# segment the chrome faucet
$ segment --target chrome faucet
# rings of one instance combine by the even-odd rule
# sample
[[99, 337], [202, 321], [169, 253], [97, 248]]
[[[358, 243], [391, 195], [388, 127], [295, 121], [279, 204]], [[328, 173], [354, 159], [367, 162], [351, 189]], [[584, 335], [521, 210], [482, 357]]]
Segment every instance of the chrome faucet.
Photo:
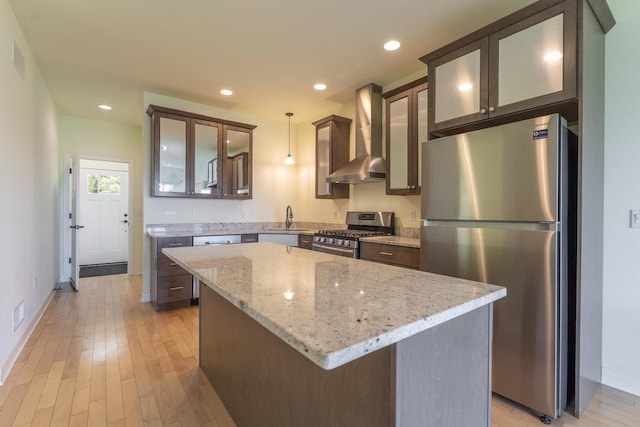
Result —
[[286, 208], [285, 223], [285, 229], [288, 230], [290, 229], [293, 222], [293, 214], [292, 209], [290, 205], [289, 204]]

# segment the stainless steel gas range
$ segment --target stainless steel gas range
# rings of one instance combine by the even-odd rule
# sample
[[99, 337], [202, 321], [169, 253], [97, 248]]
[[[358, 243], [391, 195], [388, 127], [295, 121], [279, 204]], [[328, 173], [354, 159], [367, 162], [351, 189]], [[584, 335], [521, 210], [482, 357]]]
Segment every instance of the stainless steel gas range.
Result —
[[313, 250], [326, 253], [355, 258], [360, 258], [359, 240], [364, 237], [368, 237], [386, 235], [392, 235], [394, 232], [394, 212], [347, 212], [346, 219], [347, 229], [321, 230], [314, 234], [313, 243]]

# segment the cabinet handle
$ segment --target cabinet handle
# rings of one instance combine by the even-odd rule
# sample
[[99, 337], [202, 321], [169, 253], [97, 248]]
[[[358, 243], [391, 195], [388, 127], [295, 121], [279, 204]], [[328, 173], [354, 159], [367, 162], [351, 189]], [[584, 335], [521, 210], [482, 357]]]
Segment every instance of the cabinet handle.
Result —
[[380, 252], [379, 251], [380, 255], [393, 256], [393, 253], [381, 251]]
[[482, 108], [481, 110], [480, 108], [480, 113], [483, 114], [487, 113], [486, 112], [486, 109]]
[[183, 244], [181, 243], [171, 243], [167, 246], [177, 247], [175, 246], [183, 246]]
[[175, 263], [171, 263], [168, 265], [172, 266], [176, 266], [179, 264]]
[[250, 242], [256, 242], [256, 239], [254, 238], [250, 238], [252, 239], [245, 239], [244, 243], [245, 241], [245, 243]]
[[489, 111], [492, 112], [496, 111], [495, 110], [495, 108], [491, 106], [490, 108], [489, 106]]
[[169, 288], [169, 291], [174, 291], [183, 289], [183, 286], [179, 286], [181, 287], [173, 287]]

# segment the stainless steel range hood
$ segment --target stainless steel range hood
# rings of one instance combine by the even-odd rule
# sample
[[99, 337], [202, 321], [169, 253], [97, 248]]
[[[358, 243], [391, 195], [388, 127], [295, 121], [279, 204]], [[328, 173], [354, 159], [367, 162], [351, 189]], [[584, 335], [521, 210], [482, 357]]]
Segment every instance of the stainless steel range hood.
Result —
[[381, 181], [385, 179], [386, 171], [385, 161], [382, 157], [382, 88], [376, 84], [370, 83], [356, 91], [356, 113], [355, 126], [356, 158], [327, 177], [325, 182], [332, 183], [346, 183], [355, 184]]

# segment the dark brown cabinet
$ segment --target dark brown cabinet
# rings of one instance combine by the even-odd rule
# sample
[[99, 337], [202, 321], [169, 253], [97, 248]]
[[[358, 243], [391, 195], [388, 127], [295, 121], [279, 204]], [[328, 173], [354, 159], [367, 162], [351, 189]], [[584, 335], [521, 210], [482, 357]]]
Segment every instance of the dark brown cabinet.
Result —
[[421, 143], [428, 140], [428, 121], [427, 76], [413, 82], [388, 92], [382, 95], [385, 100], [385, 118], [386, 164], [387, 168], [386, 181], [386, 194], [393, 195], [405, 195], [420, 194], [421, 162]]
[[252, 132], [255, 126], [227, 121], [157, 106], [151, 104], [146, 112], [152, 117], [152, 163], [151, 196], [163, 197], [222, 198], [233, 199], [251, 199]]
[[258, 234], [242, 234], [241, 237], [241, 243], [257, 243], [258, 241]]
[[420, 249], [413, 247], [393, 245], [374, 242], [360, 241], [360, 259], [378, 262], [415, 269], [420, 269]]
[[349, 162], [349, 140], [351, 119], [345, 118], [340, 116], [332, 115], [312, 123], [316, 128], [316, 184], [315, 186], [316, 198], [321, 199], [334, 199], [349, 198], [349, 184], [343, 183], [327, 183], [326, 178], [333, 172], [344, 165]]
[[193, 290], [193, 276], [161, 252], [163, 248], [182, 247], [192, 246], [192, 237], [165, 237], [152, 239], [151, 258], [151, 276], [150, 287], [151, 301], [155, 309], [158, 311], [187, 306], [191, 305]]
[[298, 247], [305, 249], [312, 249], [313, 240], [313, 236], [311, 235], [299, 234], [299, 238]]
[[[518, 119], [547, 113], [550, 105], [557, 111], [559, 104], [569, 102], [575, 107], [577, 82], [576, 61], [576, 34], [577, 26], [575, 0], [537, 2], [420, 59], [428, 65], [429, 85], [429, 132], [438, 136], [467, 130], [475, 124], [486, 121], [490, 124], [497, 124], [506, 117], [519, 114]], [[576, 109], [566, 107], [570, 112]]]

